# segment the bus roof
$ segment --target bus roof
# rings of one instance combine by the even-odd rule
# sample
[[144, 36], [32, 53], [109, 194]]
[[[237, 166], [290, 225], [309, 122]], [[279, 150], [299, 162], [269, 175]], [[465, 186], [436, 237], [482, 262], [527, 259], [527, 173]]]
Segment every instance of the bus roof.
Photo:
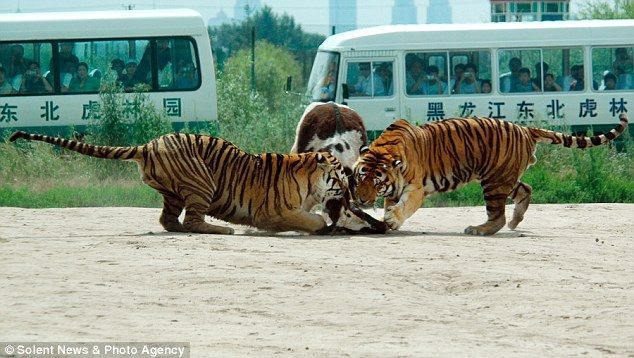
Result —
[[188, 9], [162, 9], [160, 10], [129, 10], [107, 11], [31, 13], [20, 13], [0, 14], [0, 28], [2, 28], [2, 41], [21, 41], [36, 40], [98, 38], [149, 36], [164, 36], [197, 35], [207, 31], [204, 21], [198, 12]]
[[504, 23], [401, 25], [372, 27], [345, 32], [328, 37], [320, 46], [320, 50], [347, 51], [382, 50], [439, 49], [458, 49], [489, 47], [540, 46], [556, 46], [632, 44], [634, 37], [634, 20], [582, 20], [577, 21], [514, 22]]

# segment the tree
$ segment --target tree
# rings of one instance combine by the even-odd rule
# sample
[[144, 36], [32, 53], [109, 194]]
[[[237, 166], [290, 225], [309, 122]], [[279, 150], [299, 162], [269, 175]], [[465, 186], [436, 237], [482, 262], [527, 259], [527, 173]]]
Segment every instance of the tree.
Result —
[[301, 76], [296, 78], [305, 82], [309, 74], [317, 48], [326, 39], [324, 35], [307, 33], [303, 31], [300, 25], [296, 24], [293, 18], [285, 14], [281, 16], [274, 13], [270, 7], [265, 6], [241, 23], [229, 24], [223, 24], [217, 27], [211, 27], [209, 31], [212, 42], [213, 49], [218, 59], [218, 64], [221, 69], [225, 60], [233, 55], [237, 51], [250, 48], [251, 44], [251, 29], [255, 28], [256, 40], [264, 40], [276, 46], [283, 47], [290, 51], [301, 66]]
[[258, 41], [256, 45], [256, 92], [252, 92], [250, 86], [250, 65], [251, 57], [250, 50], [246, 49], [239, 51], [226, 62], [224, 69], [218, 76], [218, 106], [220, 126], [220, 136], [233, 142], [240, 147], [251, 152], [269, 151], [278, 152], [286, 152], [290, 149], [294, 135], [294, 130], [304, 107], [300, 97], [284, 93], [283, 89], [287, 75], [299, 76], [300, 66], [288, 50], [273, 45], [265, 41]]
[[634, 1], [630, 0], [617, 0], [609, 1], [598, 0], [594, 1], [589, 1], [581, 5], [580, 4], [579, 18], [586, 19], [630, 19], [634, 18]]
[[[256, 92], [266, 100], [269, 109], [274, 109], [279, 107], [280, 99], [284, 93], [284, 87], [288, 76], [295, 78], [300, 77], [300, 65], [294, 58], [291, 52], [281, 47], [275, 46], [265, 41], [257, 41], [255, 49]], [[250, 84], [251, 52], [249, 49], [243, 49], [234, 54], [226, 63], [223, 71], [219, 76], [225, 76], [238, 77], [246, 79], [246, 85]]]

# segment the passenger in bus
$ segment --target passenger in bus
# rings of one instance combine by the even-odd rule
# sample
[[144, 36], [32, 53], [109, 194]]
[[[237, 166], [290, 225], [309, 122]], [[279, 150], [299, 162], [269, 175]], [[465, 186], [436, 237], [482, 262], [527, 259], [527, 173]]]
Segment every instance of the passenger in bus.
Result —
[[[156, 57], [158, 66], [159, 78], [159, 87], [169, 87], [171, 83], [171, 50], [168, 39], [160, 39], [156, 41], [157, 49]], [[135, 76], [138, 81], [145, 83], [152, 83], [151, 58], [151, 47], [149, 44], [145, 49], [140, 61], [138, 64]]]
[[615, 60], [613, 63], [613, 68], [614, 74], [617, 78], [617, 89], [634, 89], [634, 61], [632, 57], [628, 53], [627, 48], [615, 48]]
[[169, 46], [169, 40], [165, 39], [161, 39], [157, 41], [157, 49], [158, 47], [157, 56], [157, 60], [159, 72], [163, 70], [167, 64], [171, 62], [171, 49]]
[[198, 84], [198, 80], [196, 70], [192, 62], [188, 62], [180, 67], [176, 75], [174, 87], [177, 89], [191, 89], [196, 88]]
[[8, 62], [7, 71], [8, 77], [12, 84], [15, 92], [20, 92], [24, 77], [25, 71], [26, 71], [31, 60], [27, 60], [24, 56], [24, 46], [16, 44], [11, 46], [9, 64]]
[[562, 91], [562, 89], [560, 85], [556, 82], [553, 74], [549, 73], [547, 73], [544, 77], [544, 91], [547, 92]]
[[473, 94], [481, 92], [480, 85], [477, 78], [477, 67], [472, 63], [467, 63], [464, 67], [464, 72], [458, 83], [455, 87], [456, 91], [453, 93], [460, 94]]
[[14, 91], [13, 87], [6, 78], [5, 76], [7, 71], [3, 68], [5, 67], [0, 67], [0, 95], [8, 95], [14, 93]]
[[424, 94], [422, 87], [425, 80], [422, 61], [418, 57], [414, 57], [409, 64], [409, 67], [406, 72], [406, 90], [407, 94], [412, 95], [420, 95]]
[[62, 42], [64, 43], [60, 43], [59, 48], [58, 59], [59, 57], [59, 63], [62, 64], [66, 62], [71, 62], [77, 65], [79, 64], [79, 60], [77, 56], [73, 54], [75, 44], [72, 42]]
[[[79, 62], [79, 60], [77, 56], [73, 54], [75, 43], [71, 42], [64, 42], [59, 44], [58, 62], [60, 69], [60, 83], [62, 92], [68, 92], [71, 81], [75, 77]], [[51, 69], [53, 68], [52, 64], [53, 60], [51, 57]]]
[[334, 100], [334, 96], [336, 84], [337, 76], [337, 61], [330, 61], [327, 66], [327, 71], [322, 84], [320, 88], [320, 99], [324, 101]]
[[426, 79], [423, 84], [422, 87], [423, 94], [428, 95], [432, 95], [447, 94], [447, 86], [439, 77], [439, 69], [436, 65], [432, 65], [427, 68], [426, 73]]
[[480, 86], [481, 88], [481, 93], [491, 93], [492, 89], [492, 85], [491, 80], [487, 79], [483, 79], [481, 82]]
[[136, 77], [137, 63], [134, 61], [129, 61], [125, 66], [125, 72], [120, 76], [118, 80], [121, 84], [126, 92], [130, 92], [133, 91], [135, 86], [142, 82]]
[[617, 78], [615, 74], [611, 73], [607, 73], [603, 78], [604, 87], [603, 88], [604, 91], [608, 91], [617, 90]]
[[172, 62], [172, 56], [171, 49], [169, 46], [169, 40], [165, 39], [161, 39], [157, 41], [157, 60], [159, 75], [158, 73], [159, 85], [161, 88], [170, 87], [174, 85], [173, 81], [174, 77], [173, 71], [175, 70], [174, 66]]
[[[571, 70], [570, 81], [568, 87], [568, 91], [581, 91], [585, 89], [584, 82], [585, 82], [584, 77], [584, 65], [572, 65]], [[598, 89], [598, 84], [593, 80], [593, 87], [595, 90]], [[564, 89], [567, 87], [563, 87]]]
[[519, 79], [511, 89], [511, 92], [515, 93], [534, 92], [539, 92], [542, 90], [535, 85], [531, 79], [530, 69], [524, 67], [519, 69], [518, 74], [519, 72]]
[[10, 56], [11, 49], [11, 45], [7, 43], [0, 43], [0, 67], [4, 67], [6, 68], [8, 66], [11, 55]]
[[[533, 79], [533, 81], [538, 88], [540, 88], [541, 92], [542, 82], [545, 76], [541, 74], [547, 74], [549, 69], [549, 65], [545, 62], [540, 62], [535, 64], [535, 76]], [[543, 67], [543, 71], [542, 73], [542, 69]]]
[[121, 78], [123, 74], [124, 68], [125, 70], [125, 65], [124, 61], [118, 58], [116, 58], [111, 61], [111, 70], [115, 71], [117, 79]]
[[359, 76], [356, 84], [352, 87], [354, 96], [373, 96], [372, 89], [374, 85], [374, 96], [381, 96], [385, 95], [385, 91], [381, 80], [379, 76], [371, 71], [371, 67], [369, 62], [365, 62], [363, 63], [359, 63]]
[[465, 65], [461, 63], [459, 63], [453, 66], [453, 78], [451, 82], [451, 93], [459, 93], [460, 89], [459, 87], [464, 78], [465, 69]]
[[568, 91], [580, 91], [584, 90], [584, 82], [583, 65], [573, 65], [570, 70], [570, 75], [567, 79], [568, 82], [566, 87]]
[[77, 75], [71, 82], [69, 88], [70, 92], [78, 93], [89, 92], [95, 92], [99, 91], [100, 85], [100, 81], [99, 79], [88, 76], [88, 65], [84, 62], [80, 62], [77, 67]]
[[383, 62], [376, 70], [382, 82], [383, 87], [385, 96], [389, 96], [393, 94], [393, 86], [392, 65], [388, 62]]
[[42, 76], [39, 63], [36, 61], [32, 61], [28, 63], [27, 69], [25, 72], [20, 92], [29, 94], [52, 93], [53, 88], [46, 78]]
[[60, 78], [61, 92], [65, 93], [69, 92], [69, 88], [72, 81], [76, 76], [77, 71], [77, 67], [78, 61], [76, 64], [72, 59], [68, 59], [64, 62], [61, 62], [60, 71]]
[[519, 71], [522, 67], [522, 63], [520, 59], [516, 57], [512, 57], [509, 61], [508, 65], [510, 72], [500, 77], [500, 91], [504, 93], [512, 92], [511, 91], [518, 81], [519, 83]]

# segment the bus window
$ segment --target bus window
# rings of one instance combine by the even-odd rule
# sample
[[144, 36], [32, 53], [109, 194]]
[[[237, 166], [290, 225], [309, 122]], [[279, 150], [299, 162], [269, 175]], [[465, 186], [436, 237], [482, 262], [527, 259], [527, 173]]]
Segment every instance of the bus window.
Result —
[[[193, 42], [187, 39], [172, 39], [168, 40], [158, 41], [159, 55], [159, 81], [161, 88], [167, 88], [181, 90], [189, 90], [198, 88], [200, 84], [200, 75], [197, 67], [196, 54], [195, 48]], [[164, 48], [167, 43], [167, 48], [171, 50], [169, 54], [169, 60], [167, 54], [161, 56], [161, 49]], [[174, 64], [171, 69], [166, 71], [170, 63]], [[166, 61], [163, 67], [160, 65]]]
[[[363, 62], [352, 62], [348, 63], [347, 80], [351, 97], [380, 96], [385, 96], [386, 92], [384, 86], [383, 81], [380, 76], [376, 71], [377, 65], [373, 66], [371, 61], [365, 61]], [[376, 64], [381, 64], [381, 62], [376, 62]]]
[[615, 47], [611, 48], [592, 48], [593, 80], [600, 85], [596, 89], [603, 91], [634, 89], [634, 72], [633, 47]]
[[[127, 91], [132, 89], [133, 83], [128, 78], [136, 69], [137, 60], [135, 57], [139, 49], [146, 48], [148, 40], [99, 40], [97, 41], [63, 42], [58, 43], [58, 58], [60, 89], [61, 93], [97, 93], [100, 88], [101, 81], [118, 81], [122, 83]], [[137, 79], [134, 84], [145, 82]]]
[[534, 67], [540, 66], [541, 58], [541, 50], [500, 50], [498, 55], [499, 61], [499, 69], [501, 74], [500, 79], [500, 91], [504, 93], [540, 92], [542, 88], [533, 82], [535, 72]]
[[406, 75], [406, 93], [409, 95], [438, 95], [447, 94], [447, 73], [446, 69], [447, 63], [447, 56], [446, 52], [437, 52], [435, 53], [409, 53], [405, 55]]
[[[578, 91], [583, 90], [585, 86], [583, 72], [583, 67], [584, 61], [583, 56], [583, 52], [581, 48], [558, 48], [554, 49], [544, 49], [542, 52], [542, 59], [541, 66], [543, 69], [544, 83], [543, 92], [562, 91]], [[539, 71], [539, 62], [536, 66], [536, 71]], [[552, 81], [553, 77], [555, 81]]]
[[[474, 51], [462, 52], [451, 52], [449, 55], [453, 66], [452, 71], [451, 92], [454, 94], [467, 94], [490, 93], [491, 85], [491, 55], [489, 51]], [[485, 83], [484, 90], [482, 88], [482, 83]]]
[[0, 67], [4, 68], [0, 76], [0, 96], [20, 94], [47, 94], [52, 92], [54, 84], [50, 69], [49, 63], [52, 55], [52, 47], [50, 43], [38, 42], [30, 43], [4, 43], [0, 45]]
[[332, 52], [318, 52], [316, 56], [308, 83], [307, 90], [309, 98], [313, 101], [334, 101], [337, 84], [337, 79], [339, 64], [339, 54]]
[[375, 86], [375, 96], [393, 96], [393, 62], [389, 61], [384, 62], [373, 62], [374, 73], [377, 74], [381, 81], [381, 84], [383, 88], [382, 92], [377, 91]]

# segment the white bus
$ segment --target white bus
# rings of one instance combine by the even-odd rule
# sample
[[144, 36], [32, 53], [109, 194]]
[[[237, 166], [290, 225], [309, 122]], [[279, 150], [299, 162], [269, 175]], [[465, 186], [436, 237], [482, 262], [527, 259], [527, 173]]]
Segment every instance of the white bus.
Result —
[[[58, 133], [69, 127], [81, 128], [100, 116], [101, 104], [98, 91], [103, 81], [119, 82], [128, 93], [143, 87], [158, 109], [163, 109], [176, 128], [186, 123], [217, 121], [216, 83], [210, 42], [206, 26], [200, 14], [192, 10], [182, 9], [172, 10], [115, 11], [0, 14], [0, 129], [25, 128], [32, 131]], [[126, 99], [124, 111], [138, 110], [138, 102]]]
[[420, 124], [449, 117], [478, 115], [522, 123], [545, 122], [554, 126], [571, 126], [574, 132], [585, 132], [589, 127], [598, 132], [617, 123], [619, 114], [634, 108], [634, 20], [590, 20], [586, 21], [420, 25], [395, 25], [362, 29], [330, 36], [321, 45], [315, 59], [308, 85], [308, 95], [314, 101], [334, 101], [347, 104], [359, 112], [369, 131], [381, 131], [397, 117]]

